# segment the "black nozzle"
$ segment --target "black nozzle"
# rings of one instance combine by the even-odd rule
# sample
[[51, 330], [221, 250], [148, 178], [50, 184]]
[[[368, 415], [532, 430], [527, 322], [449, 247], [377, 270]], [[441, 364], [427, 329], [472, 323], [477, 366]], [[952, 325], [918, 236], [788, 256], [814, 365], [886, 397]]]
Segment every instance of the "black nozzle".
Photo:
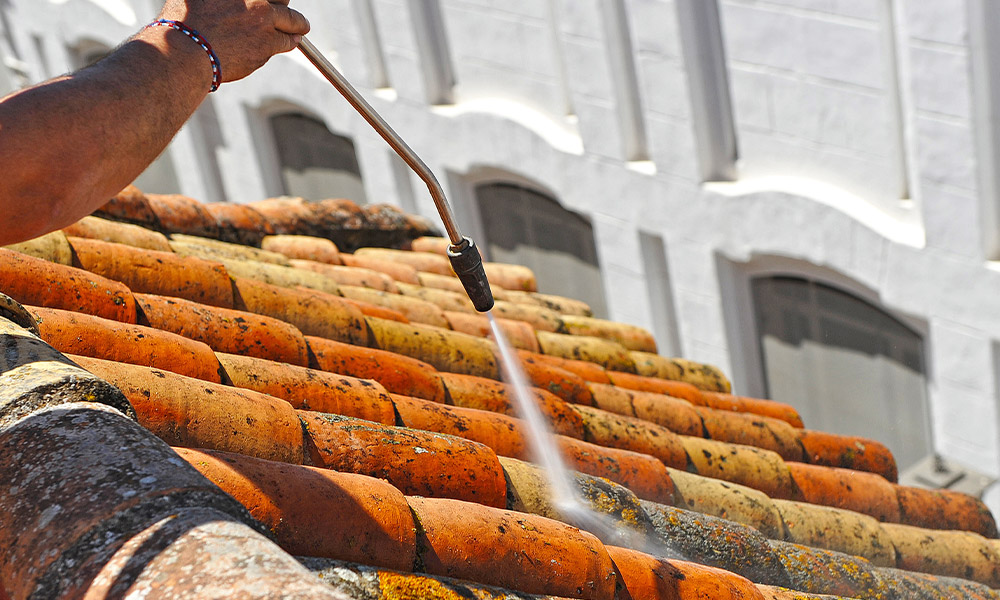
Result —
[[492, 309], [494, 305], [494, 299], [478, 249], [470, 238], [465, 237], [460, 244], [449, 246], [447, 252], [453, 268], [461, 281], [476, 310], [480, 312], [486, 312]]

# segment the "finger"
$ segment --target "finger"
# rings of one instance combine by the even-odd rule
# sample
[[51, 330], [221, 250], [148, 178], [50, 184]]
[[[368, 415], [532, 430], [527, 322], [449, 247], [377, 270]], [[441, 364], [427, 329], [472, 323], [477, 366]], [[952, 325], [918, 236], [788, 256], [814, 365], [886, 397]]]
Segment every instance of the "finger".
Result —
[[304, 35], [310, 31], [310, 25], [307, 19], [299, 12], [282, 5], [272, 4], [274, 15], [274, 26], [276, 30], [291, 35]]
[[277, 39], [276, 40], [276, 49], [274, 54], [278, 54], [288, 52], [296, 48], [302, 37], [301, 35], [291, 35], [280, 32], [276, 32]]

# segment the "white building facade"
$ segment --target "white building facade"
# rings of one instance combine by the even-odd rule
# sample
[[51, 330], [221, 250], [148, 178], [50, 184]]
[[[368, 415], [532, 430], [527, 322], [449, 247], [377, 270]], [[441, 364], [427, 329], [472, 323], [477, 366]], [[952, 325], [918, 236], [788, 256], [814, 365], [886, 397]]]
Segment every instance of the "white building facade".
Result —
[[[498, 260], [517, 260], [533, 266], [552, 291], [584, 298], [606, 317], [654, 330], [662, 352], [715, 364], [732, 375], [737, 392], [792, 402], [813, 428], [872, 436], [890, 444], [905, 470], [934, 455], [954, 465], [938, 473], [913, 470], [926, 484], [981, 489], [971, 472], [1000, 477], [1000, 46], [1000, 3], [983, 0], [292, 0], [314, 25], [310, 37], [366, 95], [443, 181], [463, 227]], [[210, 98], [139, 185], [148, 191], [180, 192], [205, 201], [247, 202], [288, 192], [308, 197], [326, 191], [360, 201], [391, 203], [435, 219], [434, 207], [419, 181], [300, 55], [280, 56], [246, 80], [226, 85]], [[0, 91], [43, 80], [89, 63], [153, 18], [158, 0], [0, 0]], [[1000, 507], [996, 485], [985, 494], [995, 511]]]

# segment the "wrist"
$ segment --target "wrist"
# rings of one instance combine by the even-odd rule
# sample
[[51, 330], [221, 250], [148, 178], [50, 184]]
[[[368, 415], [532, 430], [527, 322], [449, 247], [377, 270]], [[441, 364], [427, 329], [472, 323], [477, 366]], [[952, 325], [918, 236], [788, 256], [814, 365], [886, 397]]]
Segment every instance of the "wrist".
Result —
[[176, 81], [181, 74], [202, 83], [206, 91], [215, 91], [222, 82], [221, 66], [217, 57], [208, 42], [198, 32], [187, 27], [181, 21], [156, 20], [145, 27], [134, 37], [155, 46], [167, 60], [170, 78]]

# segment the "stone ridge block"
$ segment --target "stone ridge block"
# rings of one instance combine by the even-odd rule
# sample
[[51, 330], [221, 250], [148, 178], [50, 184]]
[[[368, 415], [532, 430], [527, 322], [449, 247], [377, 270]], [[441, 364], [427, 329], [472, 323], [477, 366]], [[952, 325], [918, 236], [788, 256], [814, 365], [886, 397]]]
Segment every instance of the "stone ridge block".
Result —
[[234, 520], [256, 527], [255, 522], [239, 504], [181, 461], [167, 445], [111, 407], [90, 403], [78, 402], [41, 410], [0, 431], [0, 576], [13, 597], [58, 597], [93, 580], [102, 567], [129, 539], [159, 520], [187, 508], [213, 508]]
[[239, 598], [245, 600], [269, 600], [278, 597], [289, 600], [354, 600], [354, 598], [319, 581], [301, 564], [251, 528], [214, 509], [194, 508], [181, 510], [153, 524], [129, 541], [107, 561], [99, 574], [79, 592], [97, 598], [120, 598], [132, 593], [168, 600], [186, 600], [192, 598]]
[[0, 406], [0, 427], [9, 426], [39, 410], [67, 403], [85, 401], [105, 404], [134, 419], [135, 415], [131, 405], [117, 388], [83, 370], [32, 333], [0, 316]]

